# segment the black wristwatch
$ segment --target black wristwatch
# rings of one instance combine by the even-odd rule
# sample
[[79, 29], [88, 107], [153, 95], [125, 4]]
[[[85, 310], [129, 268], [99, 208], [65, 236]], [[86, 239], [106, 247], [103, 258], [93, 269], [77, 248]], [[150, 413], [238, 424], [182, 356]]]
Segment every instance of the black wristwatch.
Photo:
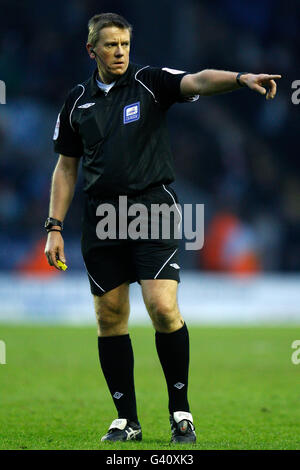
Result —
[[56, 219], [49, 217], [46, 220], [45, 224], [44, 226], [47, 231], [47, 232], [51, 230], [53, 226], [57, 226], [61, 227], [61, 232], [63, 229], [63, 222], [60, 221]]
[[247, 85], [242, 84], [242, 82], [240, 80], [241, 75], [244, 75], [250, 73], [248, 72], [241, 72], [237, 74], [236, 79], [236, 80], [240, 87], [243, 87]]

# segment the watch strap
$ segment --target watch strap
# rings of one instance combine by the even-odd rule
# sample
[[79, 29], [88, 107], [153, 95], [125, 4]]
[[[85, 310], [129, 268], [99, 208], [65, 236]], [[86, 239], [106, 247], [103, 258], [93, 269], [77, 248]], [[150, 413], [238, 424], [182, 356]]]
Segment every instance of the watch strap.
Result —
[[245, 87], [245, 85], [240, 81], [240, 77], [243, 75], [248, 74], [248, 72], [239, 72], [236, 77], [236, 80], [240, 87]]
[[51, 228], [47, 230], [47, 233], [56, 231], [57, 232], [62, 233], [62, 230], [57, 229], [53, 229]]
[[47, 231], [53, 227], [57, 226], [61, 227], [61, 230], [63, 230], [63, 222], [57, 219], [50, 217], [48, 217], [45, 223], [45, 227]]

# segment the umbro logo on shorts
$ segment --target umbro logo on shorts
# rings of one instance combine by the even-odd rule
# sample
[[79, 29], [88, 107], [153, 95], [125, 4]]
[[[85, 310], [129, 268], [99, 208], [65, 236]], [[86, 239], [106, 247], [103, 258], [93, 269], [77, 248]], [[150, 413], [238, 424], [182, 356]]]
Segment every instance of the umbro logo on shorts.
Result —
[[91, 102], [93, 103], [86, 103], [82, 105], [78, 106], [78, 108], [88, 108], [96, 104], [94, 103], [96, 102]]
[[176, 269], [180, 269], [179, 265], [176, 263], [171, 263], [170, 266]]
[[117, 392], [115, 392], [113, 396], [113, 398], [118, 399], [120, 399], [123, 395], [123, 393]]

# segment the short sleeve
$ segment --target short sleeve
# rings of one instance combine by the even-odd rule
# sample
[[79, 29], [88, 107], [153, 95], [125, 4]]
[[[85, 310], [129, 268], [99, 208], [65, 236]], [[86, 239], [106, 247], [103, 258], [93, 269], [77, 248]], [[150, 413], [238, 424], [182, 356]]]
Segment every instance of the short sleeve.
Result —
[[74, 97], [74, 94], [70, 94], [61, 109], [58, 115], [56, 123], [53, 137], [54, 147], [54, 152], [62, 154], [65, 156], [74, 157], [80, 158], [83, 153], [83, 147], [81, 139], [79, 135], [73, 127], [71, 119], [72, 113], [77, 97]]
[[153, 95], [156, 102], [167, 108], [175, 103], [193, 102], [199, 99], [199, 95], [188, 97], [183, 97], [180, 90], [180, 84], [183, 77], [189, 73], [184, 71], [163, 67], [165, 68], [151, 67], [145, 67], [136, 74], [136, 79], [146, 86]]

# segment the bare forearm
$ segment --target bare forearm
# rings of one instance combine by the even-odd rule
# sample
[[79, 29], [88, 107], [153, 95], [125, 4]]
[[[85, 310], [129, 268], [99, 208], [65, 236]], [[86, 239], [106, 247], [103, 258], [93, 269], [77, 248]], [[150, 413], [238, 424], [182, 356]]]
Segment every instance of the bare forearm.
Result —
[[51, 190], [50, 197], [49, 216], [59, 220], [63, 221], [65, 217], [70, 205], [73, 198], [74, 193], [77, 179], [77, 171], [70, 170], [62, 166], [58, 163], [54, 171], [52, 178]]
[[[208, 96], [214, 94], [230, 92], [240, 88], [240, 86], [237, 82], [236, 78], [237, 76], [237, 72], [224, 71], [220, 70], [214, 70], [206, 69], [202, 71], [197, 73], [197, 77], [199, 89], [199, 94]], [[241, 80], [242, 80], [242, 75]]]

